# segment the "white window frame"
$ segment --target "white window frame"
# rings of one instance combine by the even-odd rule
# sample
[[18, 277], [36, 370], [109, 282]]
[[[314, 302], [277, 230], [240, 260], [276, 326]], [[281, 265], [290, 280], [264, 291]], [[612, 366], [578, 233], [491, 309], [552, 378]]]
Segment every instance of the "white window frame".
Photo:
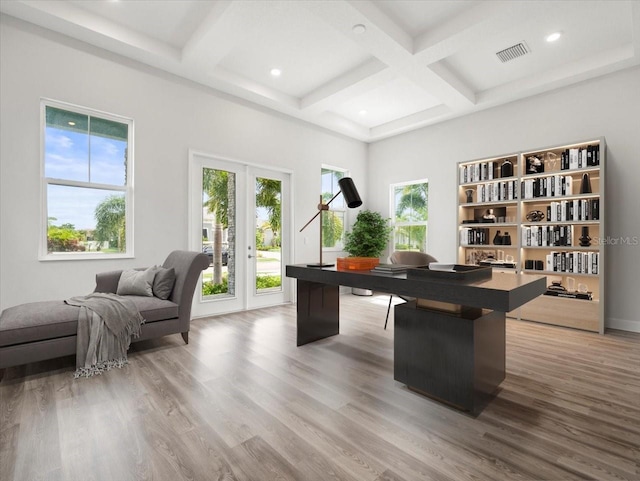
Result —
[[397, 183], [390, 184], [389, 194], [390, 206], [389, 211], [391, 220], [390, 224], [393, 229], [390, 241], [389, 251], [394, 253], [396, 244], [395, 231], [397, 227], [414, 226], [420, 226], [424, 225], [426, 230], [425, 246], [424, 247], [426, 253], [428, 250], [428, 218], [426, 222], [396, 222], [395, 190], [399, 187], [403, 187], [408, 185], [423, 184], [428, 184], [428, 178], [420, 179]]
[[[347, 225], [348, 221], [347, 216], [347, 208], [345, 204], [343, 208], [336, 208], [333, 203], [329, 205], [329, 211], [338, 212], [343, 213], [343, 235], [342, 246], [332, 247], [322, 247], [322, 252], [344, 252], [344, 236], [347, 230]], [[344, 168], [339, 167], [326, 164], [321, 164], [321, 177], [322, 175], [322, 170], [329, 170], [343, 173], [345, 178], [350, 176], [349, 170]], [[322, 195], [322, 182], [321, 184], [320, 195]]]
[[[133, 176], [134, 170], [134, 123], [133, 119], [77, 105], [46, 98], [41, 98], [40, 106], [41, 112], [40, 140], [41, 162], [41, 208], [40, 221], [41, 229], [39, 251], [39, 261], [45, 261], [134, 258], [134, 228], [133, 224], [134, 180]], [[60, 179], [45, 176], [46, 107], [51, 107], [112, 121], [127, 124], [128, 128], [127, 145], [126, 185], [116, 185]], [[125, 192], [125, 237], [126, 251], [121, 253], [71, 252], [55, 252], [49, 253], [47, 247], [48, 225], [48, 185], [80, 187]]]

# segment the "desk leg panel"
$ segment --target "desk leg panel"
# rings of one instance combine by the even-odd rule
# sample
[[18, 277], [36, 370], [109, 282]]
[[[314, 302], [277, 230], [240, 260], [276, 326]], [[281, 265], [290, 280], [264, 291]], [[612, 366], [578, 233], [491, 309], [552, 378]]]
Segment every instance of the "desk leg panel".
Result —
[[320, 339], [339, 334], [339, 286], [300, 280], [298, 278], [297, 285], [297, 347]]
[[478, 412], [492, 400], [501, 382], [505, 379], [506, 373], [506, 316], [505, 312], [492, 311], [474, 321], [474, 388], [475, 394], [474, 411]]
[[412, 389], [467, 411], [478, 412], [490, 399], [504, 377], [505, 369], [505, 320], [504, 313], [489, 312], [475, 319], [467, 319], [444, 313], [414, 307], [416, 302], [409, 302], [395, 307], [394, 356], [394, 378]]

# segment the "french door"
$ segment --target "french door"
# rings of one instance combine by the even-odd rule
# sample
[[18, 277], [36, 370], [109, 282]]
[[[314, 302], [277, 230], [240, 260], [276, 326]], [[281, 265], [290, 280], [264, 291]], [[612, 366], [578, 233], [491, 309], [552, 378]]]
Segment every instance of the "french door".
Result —
[[194, 298], [193, 314], [198, 317], [285, 303], [291, 300], [291, 282], [284, 276], [284, 269], [291, 257], [291, 210], [290, 173], [247, 164], [200, 153], [190, 152], [190, 190], [189, 245], [192, 250], [201, 250], [209, 256], [210, 267], [202, 273]]

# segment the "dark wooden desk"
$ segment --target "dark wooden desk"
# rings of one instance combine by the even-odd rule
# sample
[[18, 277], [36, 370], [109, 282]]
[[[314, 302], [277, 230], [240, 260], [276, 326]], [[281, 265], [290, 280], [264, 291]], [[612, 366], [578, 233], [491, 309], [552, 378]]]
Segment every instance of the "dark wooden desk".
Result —
[[[390, 276], [364, 271], [338, 271], [334, 268], [312, 268], [301, 265], [287, 265], [285, 275], [297, 279], [297, 346], [339, 334], [339, 285], [375, 290], [419, 299], [395, 306], [394, 361], [394, 378], [414, 390], [464, 410], [477, 413], [486, 405], [505, 376], [505, 314], [544, 293], [547, 279], [543, 276], [524, 276], [507, 273], [494, 273], [491, 279], [474, 282], [434, 279], [407, 279], [405, 274]], [[447, 304], [443, 307], [460, 307], [460, 313], [443, 312], [441, 304], [437, 308], [429, 307], [432, 301]]]

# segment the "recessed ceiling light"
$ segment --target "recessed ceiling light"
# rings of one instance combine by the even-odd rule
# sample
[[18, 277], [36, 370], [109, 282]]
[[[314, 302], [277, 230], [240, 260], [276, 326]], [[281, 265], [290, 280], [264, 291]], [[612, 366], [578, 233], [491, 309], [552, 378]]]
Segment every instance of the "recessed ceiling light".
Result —
[[73, 126], [77, 125], [76, 124], [75, 122], [71, 121], [70, 122], [69, 120], [68, 125]]
[[558, 40], [561, 36], [561, 34], [560, 32], [556, 32], [547, 36], [546, 39], [547, 42], [554, 42]]
[[360, 116], [366, 116], [368, 113], [368, 111], [366, 110], [360, 110], [359, 113]]
[[359, 35], [364, 33], [366, 30], [366, 29], [365, 25], [361, 24], [357, 24], [353, 26], [352, 29], [354, 33]]
[[281, 69], [276, 68], [272, 68], [270, 72], [272, 76], [277, 77], [279, 77], [280, 76], [282, 72]]

